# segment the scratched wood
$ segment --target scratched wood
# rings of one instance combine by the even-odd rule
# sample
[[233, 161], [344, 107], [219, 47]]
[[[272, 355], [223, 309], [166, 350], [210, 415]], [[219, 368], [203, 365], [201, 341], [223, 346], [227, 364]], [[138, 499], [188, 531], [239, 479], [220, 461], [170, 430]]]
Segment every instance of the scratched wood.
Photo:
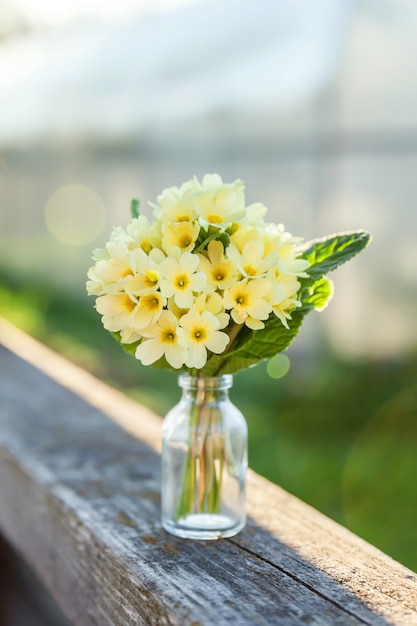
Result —
[[168, 535], [160, 526], [160, 419], [2, 321], [0, 326], [0, 531], [25, 560], [73, 624], [83, 626], [142, 625], [146, 626], [299, 625], [417, 625], [417, 575], [278, 487], [251, 472], [248, 483], [248, 526], [238, 537], [216, 542], [187, 541]]

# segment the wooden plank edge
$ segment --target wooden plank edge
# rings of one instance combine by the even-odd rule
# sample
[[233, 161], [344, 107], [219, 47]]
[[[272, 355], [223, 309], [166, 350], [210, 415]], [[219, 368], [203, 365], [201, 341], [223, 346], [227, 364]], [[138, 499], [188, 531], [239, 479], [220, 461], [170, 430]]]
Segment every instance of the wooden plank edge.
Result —
[[51, 378], [80, 396], [93, 406], [101, 410], [129, 433], [143, 441], [158, 452], [161, 452], [161, 417], [152, 411], [105, 383], [40, 342], [0, 316], [0, 342], [11, 351], [46, 374]]

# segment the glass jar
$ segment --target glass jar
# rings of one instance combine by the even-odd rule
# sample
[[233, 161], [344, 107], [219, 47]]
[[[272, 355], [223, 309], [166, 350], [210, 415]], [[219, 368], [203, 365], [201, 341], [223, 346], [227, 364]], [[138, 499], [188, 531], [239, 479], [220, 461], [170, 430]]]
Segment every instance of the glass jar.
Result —
[[183, 393], [180, 402], [168, 412], [163, 424], [162, 435], [163, 442], [162, 459], [162, 525], [170, 533], [184, 538], [201, 539], [215, 539], [233, 536], [244, 527], [246, 518], [245, 505], [245, 487], [247, 464], [247, 426], [243, 415], [230, 400], [228, 391], [233, 383], [232, 375], [209, 378], [180, 375], [178, 380]]

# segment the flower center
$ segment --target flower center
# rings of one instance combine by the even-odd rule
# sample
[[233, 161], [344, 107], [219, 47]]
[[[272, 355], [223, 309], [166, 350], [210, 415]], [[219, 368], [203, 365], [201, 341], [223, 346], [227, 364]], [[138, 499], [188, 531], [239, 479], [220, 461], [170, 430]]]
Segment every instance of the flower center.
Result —
[[212, 276], [215, 281], [219, 282], [224, 280], [225, 278], [225, 273], [221, 270], [218, 268], [217, 268], [212, 272]]
[[205, 340], [207, 336], [207, 334], [205, 329], [200, 327], [196, 327], [198, 328], [193, 329], [192, 335], [193, 339], [197, 342], [200, 342]]
[[136, 306], [135, 302], [132, 301], [128, 295], [126, 295], [123, 300], [123, 302], [122, 306], [129, 312], [133, 311], [134, 310]]
[[148, 240], [143, 240], [140, 245], [140, 246], [146, 254], [150, 254], [149, 253], [152, 249], [152, 247]]
[[149, 286], [154, 286], [159, 280], [159, 273], [155, 270], [149, 270], [146, 275], [146, 281], [145, 281], [148, 285]]
[[256, 276], [257, 272], [257, 271], [253, 266], [249, 265], [245, 265], [242, 269], [243, 269], [247, 276]]
[[208, 222], [215, 224], [221, 224], [223, 221], [222, 217], [220, 215], [216, 214], [208, 214], [207, 219]]
[[174, 343], [175, 341], [175, 336], [176, 338], [175, 332], [171, 329], [167, 329], [164, 334], [163, 341], [166, 343]]
[[149, 294], [151, 295], [141, 297], [141, 304], [143, 303], [144, 306], [149, 310], [157, 310], [161, 305], [160, 298], [155, 294]]
[[192, 242], [192, 240], [189, 236], [185, 235], [179, 239], [179, 245], [180, 249], [184, 249], [188, 247]]
[[244, 306], [246, 303], [247, 305], [247, 298], [245, 294], [238, 294], [235, 299], [236, 304], [242, 306]]
[[189, 280], [187, 275], [186, 274], [182, 274], [182, 275], [177, 276], [175, 283], [176, 287], [181, 290], [185, 290], [188, 286], [189, 284]]

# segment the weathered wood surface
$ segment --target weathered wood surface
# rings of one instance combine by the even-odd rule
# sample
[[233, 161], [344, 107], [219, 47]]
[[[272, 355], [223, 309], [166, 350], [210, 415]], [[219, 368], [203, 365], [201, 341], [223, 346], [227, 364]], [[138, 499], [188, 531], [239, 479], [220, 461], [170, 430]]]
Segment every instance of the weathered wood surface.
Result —
[[250, 472], [248, 488], [248, 526], [238, 537], [216, 542], [196, 542], [173, 538], [160, 528], [159, 467], [160, 419], [7, 324], [0, 323], [0, 350], [0, 530], [35, 572], [73, 624], [82, 626], [133, 625], [158, 626], [286, 625], [417, 625], [417, 575], [278, 487]]

